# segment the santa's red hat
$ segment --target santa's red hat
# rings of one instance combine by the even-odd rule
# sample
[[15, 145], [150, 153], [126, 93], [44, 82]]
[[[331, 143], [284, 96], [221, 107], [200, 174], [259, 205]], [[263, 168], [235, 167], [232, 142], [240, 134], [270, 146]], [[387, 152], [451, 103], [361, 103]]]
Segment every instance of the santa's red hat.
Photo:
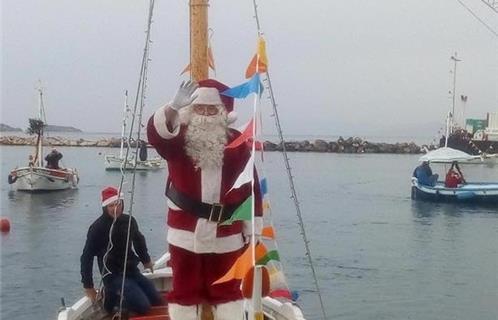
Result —
[[[196, 91], [197, 96], [193, 103], [194, 104], [198, 103], [201, 104], [211, 104], [218, 105], [220, 99], [227, 112], [228, 122], [231, 123], [235, 122], [237, 116], [234, 110], [234, 98], [223, 95], [220, 94], [229, 88], [228, 86], [216, 80], [212, 79], [206, 79], [198, 82], [199, 87]], [[213, 88], [217, 90], [217, 94], [211, 90], [208, 89]]]
[[104, 188], [101, 193], [102, 197], [102, 207], [105, 207], [110, 204], [120, 199], [123, 199], [123, 195], [122, 193], [118, 194], [118, 189], [112, 186], [111, 186]]

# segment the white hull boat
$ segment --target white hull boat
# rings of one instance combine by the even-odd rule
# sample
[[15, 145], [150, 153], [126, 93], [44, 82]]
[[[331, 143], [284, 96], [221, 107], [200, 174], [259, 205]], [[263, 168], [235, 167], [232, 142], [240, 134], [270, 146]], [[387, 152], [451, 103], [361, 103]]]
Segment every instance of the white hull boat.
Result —
[[[69, 307], [62, 307], [58, 315], [57, 320], [90, 320], [97, 319], [101, 320], [108, 319], [112, 319], [112, 315], [107, 315], [101, 307], [99, 303], [92, 304], [89, 298], [83, 297]], [[278, 298], [266, 297], [262, 299], [264, 315], [264, 320], [305, 320], [300, 308], [292, 301], [285, 298]], [[154, 273], [147, 272], [143, 274], [148, 278], [152, 280], [156, 287], [161, 293], [165, 294], [171, 289], [172, 283], [172, 269], [164, 266], [169, 259], [169, 253], [167, 253], [156, 262]], [[153, 320], [169, 320], [167, 306], [163, 306], [153, 307], [149, 314], [135, 317], [131, 316], [128, 319]], [[249, 319], [247, 314], [251, 314], [250, 304], [246, 302], [246, 315], [245, 319]]]
[[135, 161], [133, 157], [127, 161], [123, 158], [118, 156], [112, 155], [105, 155], [105, 170], [120, 170], [124, 169], [129, 170], [156, 170], [164, 168], [164, 161], [160, 158], [154, 158], [149, 160], [141, 161]]
[[24, 167], [13, 170], [9, 176], [9, 182], [12, 182], [14, 188], [20, 191], [51, 191], [71, 189], [76, 188], [79, 181], [79, 177], [76, 169], [51, 169], [39, 167]]

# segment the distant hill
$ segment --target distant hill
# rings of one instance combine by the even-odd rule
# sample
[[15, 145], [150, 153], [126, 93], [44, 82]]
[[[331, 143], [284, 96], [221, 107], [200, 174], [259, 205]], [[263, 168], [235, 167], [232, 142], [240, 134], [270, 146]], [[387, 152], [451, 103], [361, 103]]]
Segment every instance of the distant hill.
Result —
[[82, 130], [69, 126], [48, 125], [47, 125], [45, 129], [45, 131], [54, 132], [83, 132]]
[[[69, 126], [49, 125], [45, 126], [45, 131], [52, 132], [75, 132], [80, 133], [78, 132], [83, 132], [82, 130]], [[0, 132], [21, 132], [26, 131], [20, 128], [11, 127], [11, 126], [1, 123], [0, 124]]]
[[3, 132], [21, 132], [24, 131], [20, 128], [11, 127], [11, 126], [1, 123], [0, 124], [0, 131]]

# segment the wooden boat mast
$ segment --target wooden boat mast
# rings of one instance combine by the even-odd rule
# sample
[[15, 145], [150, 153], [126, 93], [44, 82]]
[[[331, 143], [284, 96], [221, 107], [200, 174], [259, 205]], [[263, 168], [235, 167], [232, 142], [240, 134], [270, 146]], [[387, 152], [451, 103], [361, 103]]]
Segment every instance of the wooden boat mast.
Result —
[[208, 51], [208, 5], [209, 0], [190, 0], [190, 69], [192, 80], [199, 81], [209, 78]]

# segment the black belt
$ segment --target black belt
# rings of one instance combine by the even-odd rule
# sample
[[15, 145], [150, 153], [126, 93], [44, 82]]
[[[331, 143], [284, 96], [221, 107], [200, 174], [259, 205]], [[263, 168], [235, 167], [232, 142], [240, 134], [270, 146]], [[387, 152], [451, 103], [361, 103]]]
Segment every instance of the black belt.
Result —
[[177, 206], [183, 210], [188, 212], [195, 216], [207, 219], [207, 220], [219, 223], [223, 222], [227, 220], [232, 216], [233, 212], [237, 209], [239, 205], [225, 205], [220, 203], [216, 203], [210, 204], [194, 200], [185, 194], [179, 191], [170, 183], [168, 183], [166, 189], [166, 196]]

